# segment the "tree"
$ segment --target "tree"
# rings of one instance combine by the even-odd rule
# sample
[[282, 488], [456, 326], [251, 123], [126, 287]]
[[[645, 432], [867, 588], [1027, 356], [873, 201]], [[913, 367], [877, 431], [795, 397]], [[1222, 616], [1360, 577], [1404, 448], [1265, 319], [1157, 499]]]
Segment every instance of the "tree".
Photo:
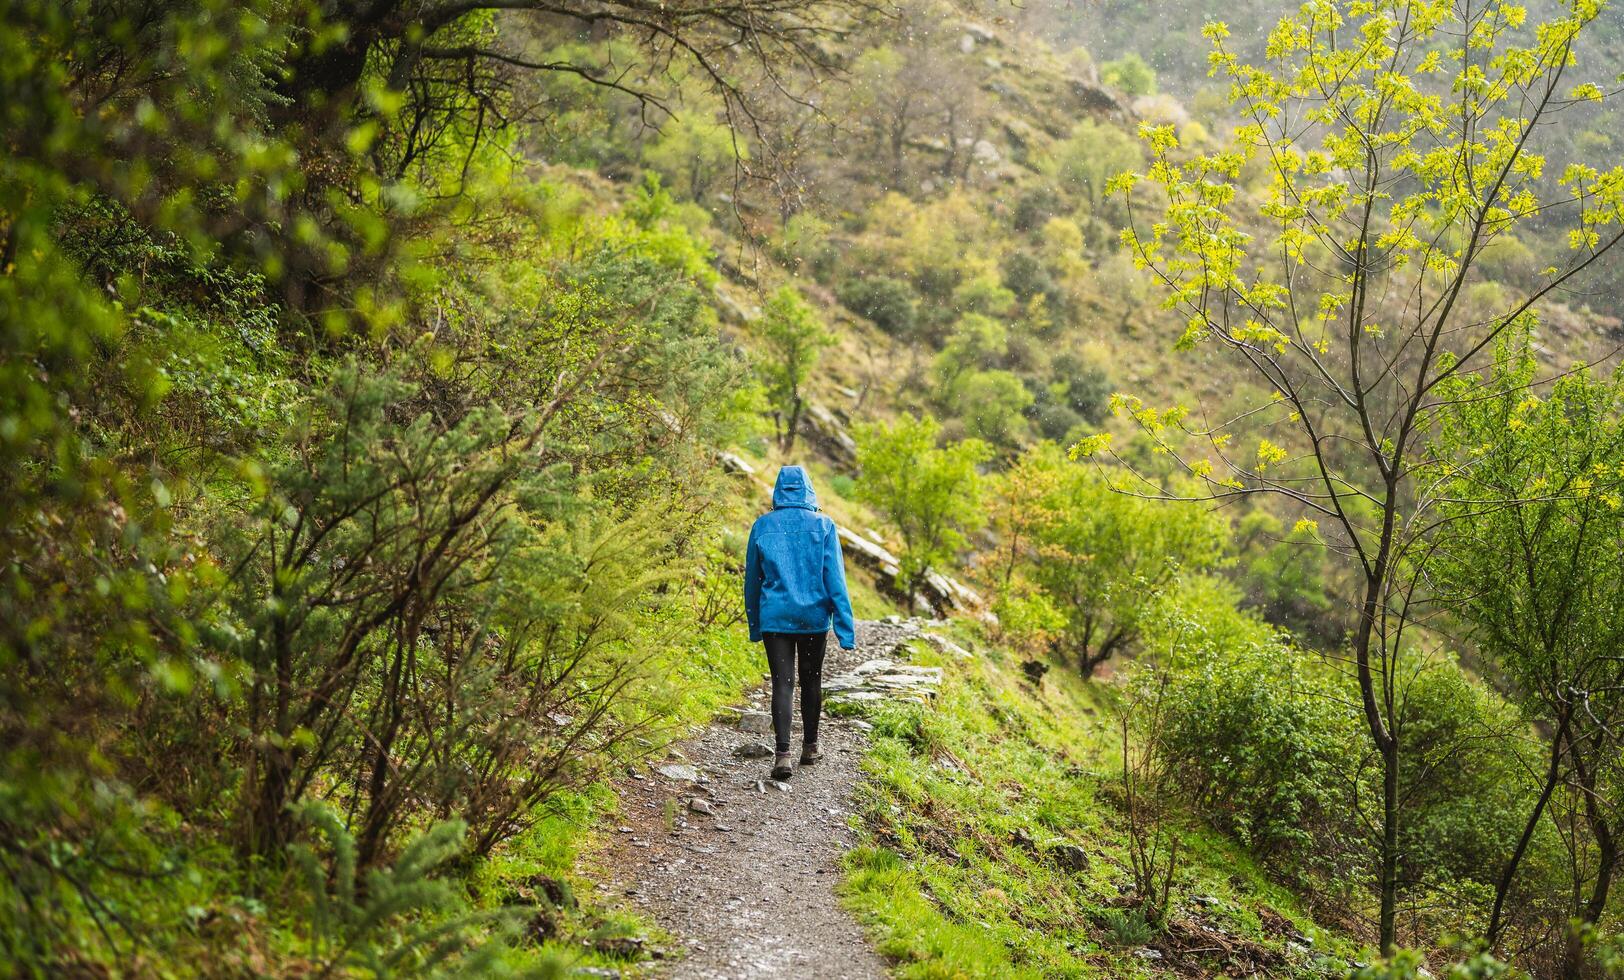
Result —
[[[317, 0], [277, 86], [285, 119], [310, 126], [356, 111], [385, 128], [379, 143], [392, 147], [388, 159], [397, 172], [443, 148], [464, 152], [469, 142], [490, 137], [527, 111], [512, 91], [516, 74], [561, 72], [634, 98], [657, 114], [671, 115], [655, 81], [675, 64], [709, 82], [729, 121], [750, 118], [752, 109], [736, 79], [739, 53], [787, 89], [790, 65], [825, 71], [835, 65], [820, 43], [865, 10], [862, 1], [822, 0], [786, 8], [775, 3], [750, 0], [723, 8], [702, 4], [674, 4], [652, 10], [632, 0], [430, 0]], [[507, 39], [526, 35], [515, 27], [526, 18], [538, 25], [550, 17], [627, 39], [647, 63], [635, 73], [618, 61], [602, 65], [583, 59], [537, 57]], [[508, 30], [494, 29], [499, 11]]]
[[917, 301], [913, 291], [905, 281], [883, 276], [857, 275], [843, 282], [837, 292], [841, 302], [853, 311], [869, 319], [884, 332], [900, 339], [911, 340], [918, 320]]
[[1091, 214], [1104, 218], [1108, 203], [1108, 186], [1112, 178], [1121, 172], [1143, 166], [1144, 156], [1141, 145], [1119, 127], [1090, 120], [1083, 120], [1075, 125], [1068, 137], [1055, 148], [1053, 161], [1048, 169], [1049, 175], [1086, 201]]
[[983, 123], [981, 96], [970, 72], [964, 70], [962, 53], [949, 47], [955, 35], [945, 28], [936, 10], [906, 2], [897, 6], [900, 21], [890, 35], [897, 40], [867, 49], [853, 61], [850, 72], [852, 82], [849, 114], [864, 127], [877, 155], [884, 160], [890, 189], [903, 191], [911, 151], [923, 145], [941, 158], [937, 171], [944, 180], [963, 180], [974, 159], [967, 150]]
[[1112, 86], [1131, 96], [1151, 95], [1156, 91], [1156, 77], [1154, 71], [1137, 52], [1130, 51], [1118, 59], [1106, 62], [1100, 67], [1100, 78], [1106, 84]]
[[1247, 592], [1249, 603], [1259, 608], [1269, 620], [1292, 631], [1293, 635], [1311, 640], [1320, 647], [1333, 647], [1343, 641], [1347, 624], [1338, 618], [1341, 609], [1334, 604], [1326, 577], [1325, 546], [1309, 526], [1291, 527], [1267, 509], [1253, 510], [1237, 521], [1235, 543], [1242, 568], [1237, 580]]
[[766, 304], [757, 329], [767, 348], [767, 356], [762, 359], [761, 368], [774, 412], [780, 448], [787, 453], [793, 449], [803, 408], [802, 388], [816, 365], [821, 351], [835, 341], [819, 320], [816, 313], [793, 286], [785, 285], [776, 290]]
[[1031, 555], [1039, 534], [1054, 517], [1047, 503], [1062, 474], [1045, 455], [1026, 452], [992, 480], [987, 499], [988, 522], [996, 543], [980, 566], [981, 578], [994, 597], [992, 608], [997, 617], [996, 628], [1001, 637], [1018, 646], [1034, 652], [1047, 647], [1066, 619], [1031, 578]]
[[[1577, 161], [1560, 170], [1553, 193], [1535, 137], [1567, 105], [1602, 98], [1601, 87], [1575, 79], [1575, 43], [1602, 7], [1583, 0], [1536, 26], [1512, 3], [1316, 0], [1278, 23], [1264, 65], [1245, 64], [1228, 49], [1224, 24], [1208, 25], [1214, 71], [1231, 82], [1231, 96], [1247, 123], [1216, 153], [1186, 154], [1171, 126], [1144, 127], [1153, 160], [1145, 175], [1125, 175], [1112, 184], [1132, 209], [1145, 204], [1144, 182], [1162, 195], [1147, 226], [1136, 209], [1123, 241], [1138, 263], [1152, 271], [1187, 324], [1180, 347], [1206, 347], [1267, 387], [1274, 399], [1231, 423], [1197, 424], [1183, 406], [1162, 410], [1129, 398], [1118, 402], [1143, 431], [1206, 486], [1199, 495], [1222, 498], [1261, 492], [1286, 496], [1319, 520], [1362, 579], [1352, 651], [1366, 726], [1383, 773], [1377, 870], [1380, 945], [1394, 947], [1400, 872], [1400, 763], [1404, 734], [1396, 720], [1408, 674], [1402, 665], [1428, 514], [1435, 502], [1416, 475], [1428, 458], [1426, 431], [1448, 381], [1478, 364], [1506, 330], [1531, 322], [1542, 299], [1590, 269], [1618, 243], [1624, 210], [1624, 168], [1603, 172]], [[1529, 289], [1509, 292], [1491, 313], [1467, 312], [1465, 300], [1486, 249], [1532, 219], [1570, 222], [1572, 252]], [[1243, 452], [1228, 445], [1237, 428], [1267, 424], [1275, 428]], [[1269, 182], [1255, 194], [1239, 183], [1246, 167], [1261, 167]], [[1079, 444], [1081, 454], [1109, 448], [1107, 439]], [[1140, 492], [1174, 497], [1147, 479]]]
[[642, 148], [642, 159], [659, 172], [674, 186], [685, 190], [690, 200], [702, 202], [706, 199], [720, 177], [733, 172], [737, 164], [749, 159], [748, 149], [729, 127], [701, 111], [695, 109], [663, 124], [657, 137]]
[[[1589, 926], [1605, 911], [1624, 826], [1624, 799], [1617, 794], [1624, 706], [1624, 667], [1616, 658], [1624, 637], [1624, 384], [1579, 370], [1540, 389], [1526, 336], [1501, 346], [1491, 381], [1464, 375], [1444, 386], [1453, 409], [1440, 420], [1439, 457], [1446, 462], [1429, 582], [1509, 681], [1512, 693], [1545, 737], [1547, 764], [1519, 840], [1498, 877], [1486, 935], [1492, 946], [1501, 942], [1507, 895], [1551, 799], [1565, 780], [1570, 784], [1596, 854], [1589, 898], [1576, 900], [1583, 882], [1574, 881], [1572, 916]], [[1577, 978], [1583, 952], [1574, 934], [1565, 953], [1564, 976]], [[1487, 386], [1493, 397], [1470, 397]]]
[[1069, 465], [1056, 445], [1043, 442], [1024, 453], [1019, 467], [1033, 471], [1050, 470], [1052, 485], [1040, 503], [1046, 516], [1029, 532], [1033, 544], [1027, 573], [1067, 619], [1057, 643], [1062, 654], [1086, 676], [1115, 654], [1129, 648], [1138, 638], [1142, 625], [1161, 595], [1185, 572], [1213, 567], [1222, 556], [1225, 546], [1224, 528], [1203, 508], [1188, 505], [1169, 511], [1144, 500], [1118, 493], [1093, 470]]
[[960, 320], [944, 348], [935, 360], [936, 400], [941, 407], [961, 419], [967, 432], [996, 446], [1007, 446], [1017, 441], [1025, 431], [1026, 421], [1023, 414], [1033, 403], [1035, 397], [1015, 374], [998, 368], [1008, 356], [1008, 332], [1000, 321], [978, 313], [967, 313]]
[[966, 432], [995, 446], [1008, 447], [1018, 445], [1027, 432], [1026, 412], [1034, 402], [1034, 395], [1017, 375], [1007, 370], [975, 371], [961, 376], [947, 394], [945, 404], [961, 418]]
[[990, 449], [977, 439], [962, 440], [944, 448], [936, 445], [941, 428], [933, 418], [905, 415], [893, 425], [871, 424], [858, 427], [858, 463], [861, 473], [855, 490], [858, 498], [889, 518], [903, 539], [900, 585], [912, 597], [928, 571], [946, 564], [965, 543], [965, 534], [979, 527], [984, 519], [981, 508], [982, 479], [976, 467], [990, 457]]

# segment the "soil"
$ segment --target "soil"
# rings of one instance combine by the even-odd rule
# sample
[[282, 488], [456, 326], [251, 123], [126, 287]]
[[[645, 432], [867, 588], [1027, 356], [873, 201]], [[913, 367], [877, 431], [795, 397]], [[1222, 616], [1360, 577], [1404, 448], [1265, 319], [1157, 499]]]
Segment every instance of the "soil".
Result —
[[[886, 965], [866, 941], [858, 924], [841, 908], [835, 892], [841, 855], [855, 844], [853, 800], [866, 743], [866, 722], [825, 716], [820, 725], [821, 763], [802, 767], [784, 785], [770, 781], [771, 755], [746, 759], [735, 752], [773, 748], [771, 732], [745, 731], [737, 724], [714, 723], [675, 749], [670, 759], [641, 768], [622, 783], [623, 824], [599, 862], [611, 885], [674, 936], [677, 948], [661, 951], [670, 961], [656, 965], [655, 974], [679, 980], [813, 977], [841, 980], [885, 977]], [[859, 622], [856, 652], [841, 651], [830, 636], [823, 675], [827, 679], [872, 659], [895, 657], [898, 646], [919, 633], [918, 622]], [[765, 685], [751, 693], [743, 711], [767, 711], [770, 696]], [[800, 740], [798, 717], [792, 745], [798, 759]], [[762, 719], [746, 715], [745, 726]]]

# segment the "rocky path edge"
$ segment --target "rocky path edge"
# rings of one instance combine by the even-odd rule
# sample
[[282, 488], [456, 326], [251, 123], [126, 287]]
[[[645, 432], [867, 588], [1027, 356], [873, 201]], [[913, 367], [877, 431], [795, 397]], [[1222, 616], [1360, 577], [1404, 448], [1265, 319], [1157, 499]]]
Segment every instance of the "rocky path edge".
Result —
[[[850, 980], [885, 977], [886, 965], [867, 942], [858, 923], [840, 906], [836, 893], [842, 855], [856, 843], [852, 815], [869, 725], [856, 718], [824, 717], [820, 732], [824, 762], [800, 769], [783, 785], [769, 780], [771, 742], [767, 686], [761, 685], [737, 711], [739, 721], [712, 723], [672, 749], [667, 758], [633, 769], [621, 783], [622, 821], [595, 862], [602, 880], [674, 936], [679, 948], [664, 951], [652, 974], [677, 980], [809, 977]], [[928, 698], [941, 672], [903, 663], [907, 642], [917, 637], [940, 641], [925, 620], [859, 621], [856, 651], [840, 651], [831, 637], [823, 673], [835, 699]]]

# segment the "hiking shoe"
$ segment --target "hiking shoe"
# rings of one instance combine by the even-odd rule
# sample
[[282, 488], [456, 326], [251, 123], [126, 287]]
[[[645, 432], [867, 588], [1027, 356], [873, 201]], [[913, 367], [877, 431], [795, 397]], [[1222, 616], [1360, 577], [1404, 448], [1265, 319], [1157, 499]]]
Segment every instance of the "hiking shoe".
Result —
[[811, 765], [821, 761], [823, 755], [816, 742], [809, 742], [804, 744], [800, 760], [801, 765]]
[[793, 774], [791, 763], [791, 755], [787, 752], [777, 752], [774, 758], [774, 764], [771, 774], [772, 779], [782, 781], [790, 779]]

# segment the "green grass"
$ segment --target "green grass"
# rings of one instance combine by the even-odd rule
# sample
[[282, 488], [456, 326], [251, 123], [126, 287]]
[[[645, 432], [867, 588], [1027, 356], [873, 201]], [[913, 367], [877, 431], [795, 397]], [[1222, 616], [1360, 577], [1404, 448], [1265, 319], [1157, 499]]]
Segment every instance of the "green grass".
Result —
[[[931, 706], [887, 706], [870, 717], [876, 726], [858, 811], [868, 844], [847, 856], [841, 894], [902, 977], [1143, 977], [1163, 975], [1120, 943], [1112, 922], [1129, 880], [1125, 837], [1115, 791], [1117, 752], [1113, 689], [1056, 668], [1037, 691], [995, 650], [968, 661], [944, 658], [918, 643], [914, 659], [947, 668], [942, 694]], [[1278, 951], [1285, 941], [1264, 924], [1272, 909], [1316, 940], [1316, 949], [1350, 949], [1347, 943], [1314, 928], [1294, 895], [1275, 884], [1229, 840], [1195, 828], [1185, 835], [1185, 861], [1175, 885], [1176, 919], [1195, 915], [1259, 946]], [[1058, 844], [1080, 845], [1090, 857], [1086, 868], [1066, 870], [1051, 851]], [[1212, 902], [1196, 914], [1193, 895]], [[1299, 975], [1321, 976], [1304, 962]]]

